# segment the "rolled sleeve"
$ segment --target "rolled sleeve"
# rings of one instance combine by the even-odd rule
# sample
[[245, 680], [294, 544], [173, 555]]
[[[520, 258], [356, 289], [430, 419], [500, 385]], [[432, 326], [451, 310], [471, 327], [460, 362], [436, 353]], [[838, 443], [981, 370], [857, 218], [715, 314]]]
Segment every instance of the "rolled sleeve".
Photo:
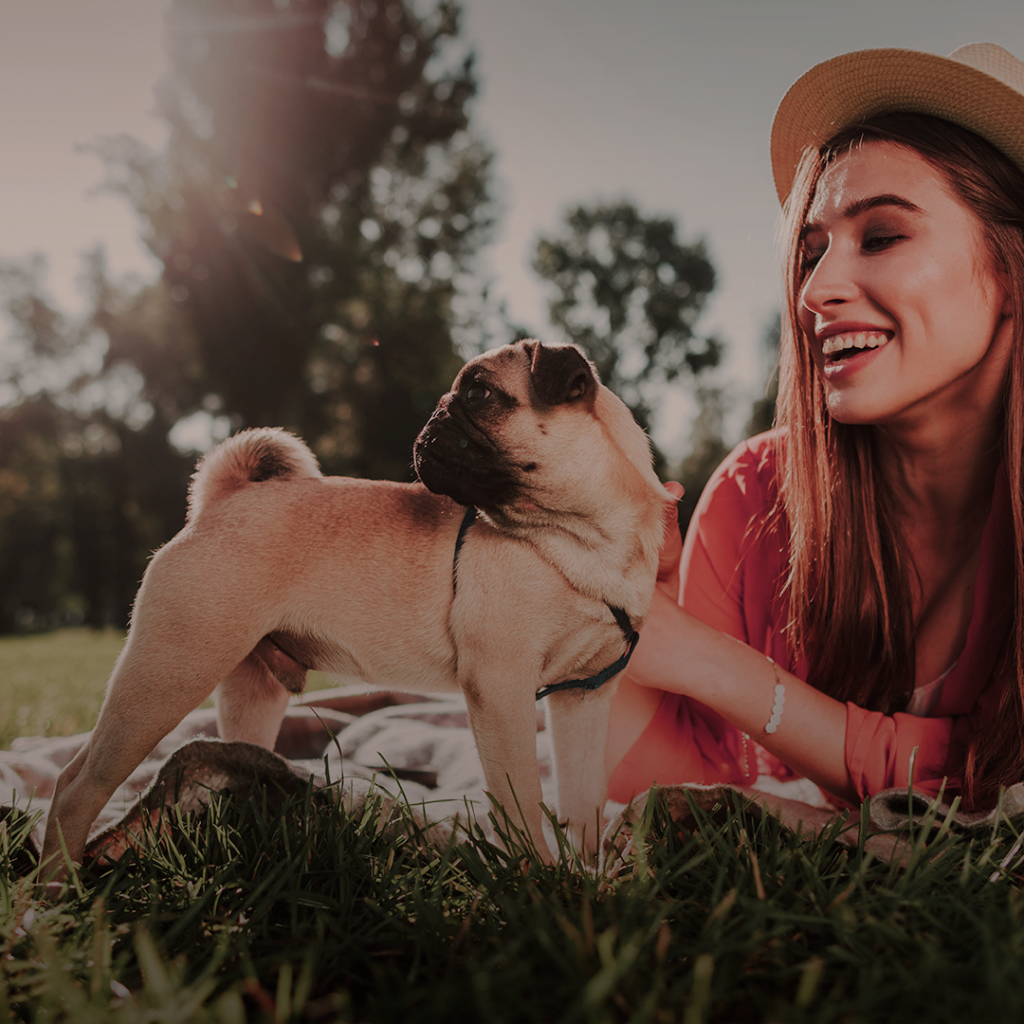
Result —
[[845, 756], [851, 780], [861, 800], [886, 788], [907, 786], [913, 781], [914, 787], [928, 793], [937, 793], [943, 781], [955, 718], [924, 718], [902, 713], [890, 716], [867, 710], [853, 703], [847, 703], [847, 722], [845, 742]]

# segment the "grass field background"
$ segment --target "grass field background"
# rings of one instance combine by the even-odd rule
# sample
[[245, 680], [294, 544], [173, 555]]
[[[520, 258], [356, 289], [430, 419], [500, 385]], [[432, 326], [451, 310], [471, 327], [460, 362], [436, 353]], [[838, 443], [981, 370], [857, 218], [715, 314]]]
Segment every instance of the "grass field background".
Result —
[[8, 748], [13, 737], [25, 735], [66, 736], [90, 729], [94, 723], [104, 692], [107, 679], [123, 644], [124, 635], [115, 631], [97, 631], [79, 628], [26, 636], [0, 637], [0, 678], [3, 682], [3, 699], [0, 703], [0, 748]]
[[[124, 643], [124, 634], [114, 630], [100, 631], [83, 628], [70, 628], [42, 634], [0, 637], [0, 749], [7, 749], [16, 736], [66, 736], [90, 730], [94, 725], [104, 694], [107, 680]], [[306, 690], [321, 689], [335, 684], [335, 679], [322, 673], [310, 672]]]
[[[695, 824], [682, 830], [653, 800], [625, 859], [583, 867], [563, 848], [556, 865], [541, 864], [513, 834], [502, 849], [477, 832], [445, 845], [430, 845], [401, 802], [389, 810], [373, 802], [355, 810], [311, 791], [282, 805], [264, 790], [245, 801], [215, 794], [208, 810], [189, 814], [176, 807], [115, 864], [96, 863], [74, 872], [69, 887], [44, 897], [35, 885], [30, 813], [0, 814], [0, 1020], [108, 1024], [339, 1024], [343, 1022], [560, 1022], [586, 1024], [725, 1024], [729, 1022], [962, 1022], [1024, 1020], [1024, 845], [1019, 822], [1006, 821], [973, 833], [957, 833], [942, 819], [917, 824], [900, 863], [885, 864], [838, 841], [838, 826], [808, 840], [733, 795], [695, 814]], [[122, 637], [69, 629], [50, 635], [0, 639], [0, 677], [4, 684], [0, 735], [75, 733], [91, 727]]]
[[607, 869], [586, 872], [567, 858], [545, 867], [511, 837], [508, 852], [475, 835], [455, 845], [429, 846], [414, 825], [379, 828], [386, 815], [371, 805], [354, 814], [333, 801], [322, 805], [310, 794], [276, 809], [259, 793], [246, 803], [218, 797], [204, 813], [170, 812], [166, 828], [148, 831], [117, 863], [83, 868], [67, 890], [41, 901], [25, 873], [24, 821], [0, 821], [0, 1020], [109, 1024], [339, 1024], [347, 1022], [638, 1024], [725, 1024], [729, 1022], [1005, 1022], [1024, 1020], [1024, 909], [1016, 834], [1007, 824], [973, 837], [922, 829], [902, 865], [881, 863], [837, 843], [834, 832], [806, 841], [729, 797], [681, 831], [652, 804], [633, 855]]

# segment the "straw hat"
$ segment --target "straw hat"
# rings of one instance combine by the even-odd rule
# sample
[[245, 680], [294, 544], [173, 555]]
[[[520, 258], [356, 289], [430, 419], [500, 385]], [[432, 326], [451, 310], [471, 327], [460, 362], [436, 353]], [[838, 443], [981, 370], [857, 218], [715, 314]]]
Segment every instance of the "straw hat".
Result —
[[951, 121], [986, 138], [1024, 170], [1024, 64], [1004, 49], [992, 43], [975, 43], [958, 48], [948, 57], [904, 49], [878, 49], [858, 51], [842, 55], [814, 66], [790, 88], [777, 110], [772, 129], [771, 150], [774, 179], [780, 200], [786, 200], [801, 157], [807, 145], [820, 146], [845, 126], [877, 114], [899, 111], [924, 113]]

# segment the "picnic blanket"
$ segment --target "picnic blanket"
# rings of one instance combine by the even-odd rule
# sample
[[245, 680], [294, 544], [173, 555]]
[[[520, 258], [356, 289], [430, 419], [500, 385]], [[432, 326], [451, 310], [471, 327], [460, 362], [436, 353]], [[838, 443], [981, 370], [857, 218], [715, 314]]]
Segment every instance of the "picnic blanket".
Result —
[[[229, 791], [243, 798], [259, 786], [272, 800], [305, 792], [312, 778], [315, 791], [359, 811], [373, 792], [382, 803], [381, 827], [399, 828], [410, 813], [429, 840], [441, 843], [476, 820], [483, 824], [492, 810], [462, 696], [429, 697], [389, 693], [352, 685], [309, 693], [289, 706], [274, 753], [250, 744], [218, 740], [214, 709], [197, 709], [160, 743], [114, 795], [96, 821], [86, 857], [117, 857], [141, 829], [144, 819], [156, 824], [163, 806], [176, 801], [184, 810], [201, 809], [216, 792]], [[695, 824], [695, 808], [711, 812], [729, 791], [740, 794], [754, 814], [772, 814], [786, 827], [808, 838], [839, 824], [839, 841], [854, 847], [859, 840], [860, 815], [836, 811], [806, 779], [784, 784], [765, 778], [753, 786], [666, 786], [658, 790], [679, 827]], [[0, 751], [0, 801], [23, 810], [45, 811], [32, 836], [38, 852], [56, 778], [89, 736], [83, 734], [65, 738], [23, 737], [15, 740], [10, 751]], [[873, 798], [867, 848], [886, 862], [901, 854], [903, 829], [930, 813], [941, 824], [950, 810], [925, 795], [898, 788]], [[603, 848], [609, 856], [629, 857], [634, 826], [641, 819], [649, 794], [641, 794], [628, 807], [608, 802]], [[550, 740], [541, 707], [537, 710], [537, 755], [545, 804], [555, 808]], [[952, 826], [964, 829], [990, 828], [997, 812], [958, 813], [952, 814]], [[1024, 784], [1007, 789], [999, 813], [1010, 818], [1024, 813]]]

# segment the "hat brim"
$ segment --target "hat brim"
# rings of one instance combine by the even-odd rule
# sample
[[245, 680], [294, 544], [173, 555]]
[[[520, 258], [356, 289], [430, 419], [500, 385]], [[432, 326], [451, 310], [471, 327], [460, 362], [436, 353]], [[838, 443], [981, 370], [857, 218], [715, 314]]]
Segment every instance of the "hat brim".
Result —
[[771, 151], [773, 173], [779, 200], [784, 202], [791, 189], [800, 160], [808, 146], [821, 147], [841, 129], [873, 115], [898, 111], [930, 114], [970, 129], [992, 143], [1024, 170], [1024, 94], [999, 79], [957, 59], [918, 51], [891, 48], [859, 51], [835, 57], [812, 68], [789, 89], [778, 108], [772, 128]]

